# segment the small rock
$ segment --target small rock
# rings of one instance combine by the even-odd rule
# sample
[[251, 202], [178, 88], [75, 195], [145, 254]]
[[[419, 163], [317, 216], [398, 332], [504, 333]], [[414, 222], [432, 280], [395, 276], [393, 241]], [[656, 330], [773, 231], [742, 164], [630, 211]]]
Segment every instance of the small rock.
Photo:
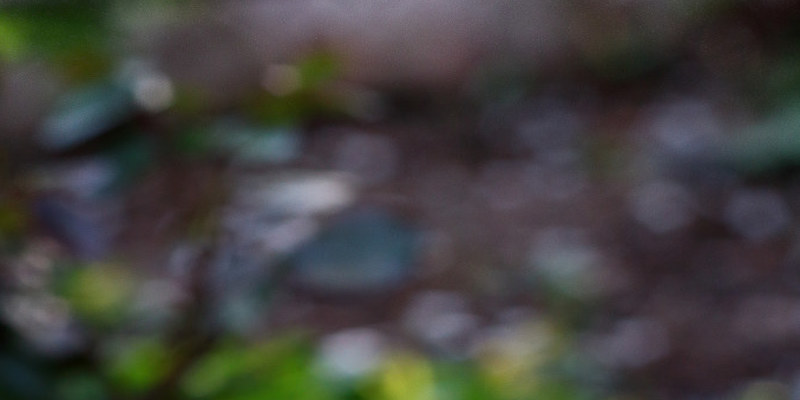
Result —
[[478, 326], [478, 317], [470, 312], [465, 298], [455, 293], [434, 291], [420, 294], [415, 297], [407, 307], [403, 317], [403, 325], [406, 330], [417, 338], [437, 349], [450, 353], [461, 353], [466, 350], [466, 346], [471, 334]]
[[378, 291], [396, 287], [410, 278], [417, 248], [418, 235], [416, 231], [387, 213], [376, 210], [362, 210], [341, 217], [291, 257], [295, 277], [300, 284], [323, 291], [344, 292], [365, 292]]
[[676, 183], [664, 181], [649, 182], [634, 190], [630, 195], [630, 211], [638, 222], [654, 233], [665, 233], [678, 230], [690, 224], [694, 218], [695, 206], [694, 200], [689, 192], [682, 186]]
[[364, 328], [356, 328], [333, 333], [322, 338], [319, 347], [319, 364], [325, 374], [338, 378], [354, 378], [363, 376], [375, 370], [385, 357], [386, 347], [386, 339], [378, 332], [372, 329]]
[[783, 198], [777, 193], [771, 190], [741, 190], [734, 193], [724, 209], [724, 218], [733, 231], [748, 239], [756, 241], [764, 240], [783, 232], [789, 225], [792, 216]]

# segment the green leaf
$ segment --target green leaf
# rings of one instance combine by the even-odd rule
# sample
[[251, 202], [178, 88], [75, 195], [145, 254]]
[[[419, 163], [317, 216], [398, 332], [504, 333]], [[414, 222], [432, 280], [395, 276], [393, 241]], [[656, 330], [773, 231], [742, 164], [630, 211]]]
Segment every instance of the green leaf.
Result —
[[136, 107], [131, 94], [127, 87], [113, 83], [103, 83], [85, 87], [67, 94], [59, 100], [52, 114], [47, 117], [39, 132], [39, 141], [47, 150], [62, 151], [68, 150], [95, 138], [131, 118], [136, 111]]
[[720, 158], [724, 164], [732, 165], [736, 170], [749, 175], [757, 175], [772, 172], [776, 172], [784, 168], [800, 166], [800, 100], [796, 100], [761, 122], [744, 129], [727, 148], [720, 149]]
[[100, 377], [87, 372], [71, 373], [66, 375], [57, 383], [55, 391], [57, 400], [103, 400], [108, 399], [105, 387]]
[[5, 60], [17, 61], [22, 57], [24, 50], [24, 42], [23, 35], [19, 26], [6, 18], [0, 18], [0, 60]]
[[216, 129], [215, 142], [217, 147], [231, 154], [235, 162], [247, 165], [270, 164], [277, 164], [290, 161], [299, 154], [300, 140], [299, 135], [290, 128], [267, 128], [248, 124], [242, 121], [232, 120], [220, 122]]
[[411, 353], [399, 353], [390, 358], [376, 377], [373, 385], [369, 387], [371, 398], [378, 400], [436, 400], [436, 388], [432, 365], [425, 359], [418, 355]]
[[128, 271], [116, 266], [100, 265], [92, 265], [76, 268], [65, 271], [58, 285], [61, 293], [78, 315], [98, 326], [105, 327], [112, 326], [125, 318], [134, 289], [132, 278]]
[[335, 58], [328, 54], [317, 54], [307, 58], [300, 63], [297, 68], [301, 78], [304, 88], [314, 88], [335, 78], [339, 73], [340, 69], [339, 64]]
[[436, 373], [437, 399], [448, 400], [488, 400], [497, 399], [498, 396], [483, 376], [481, 376], [473, 365], [465, 362], [460, 363], [444, 363], [437, 366]]
[[18, 2], [18, 4], [5, 6], [0, 17], [0, 31], [11, 32], [11, 38], [0, 39], [0, 43], [6, 43], [3, 47], [15, 57], [42, 57], [54, 59], [79, 51], [100, 51], [108, 47], [111, 30], [107, 20], [108, 15], [107, 6], [112, 2], [97, 0], [77, 0], [68, 2]]
[[193, 399], [223, 399], [227, 400], [240, 399], [330, 399], [329, 391], [318, 377], [314, 375], [311, 366], [311, 353], [306, 341], [293, 336], [285, 336], [261, 344], [249, 345], [230, 342], [222, 345], [200, 360], [184, 377], [180, 385], [184, 394]]
[[30, 217], [27, 210], [24, 205], [14, 199], [0, 197], [0, 240], [13, 238], [17, 237], [23, 233], [28, 225]]
[[153, 338], [136, 338], [112, 344], [107, 351], [105, 366], [106, 371], [111, 381], [122, 390], [129, 393], [140, 393], [149, 389], [165, 377], [172, 367], [173, 356], [171, 352], [164, 344]]

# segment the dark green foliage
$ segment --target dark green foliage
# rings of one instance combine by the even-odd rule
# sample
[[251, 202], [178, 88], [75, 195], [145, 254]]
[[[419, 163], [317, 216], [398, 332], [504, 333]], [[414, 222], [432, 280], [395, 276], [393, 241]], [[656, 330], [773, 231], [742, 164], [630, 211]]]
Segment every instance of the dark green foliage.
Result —
[[132, 95], [126, 86], [114, 83], [102, 83], [81, 88], [64, 96], [60, 99], [51, 115], [44, 121], [39, 136], [39, 140], [42, 146], [49, 150], [56, 151], [66, 151], [87, 142], [108, 131], [119, 126], [131, 118], [137, 110], [133, 100]]

